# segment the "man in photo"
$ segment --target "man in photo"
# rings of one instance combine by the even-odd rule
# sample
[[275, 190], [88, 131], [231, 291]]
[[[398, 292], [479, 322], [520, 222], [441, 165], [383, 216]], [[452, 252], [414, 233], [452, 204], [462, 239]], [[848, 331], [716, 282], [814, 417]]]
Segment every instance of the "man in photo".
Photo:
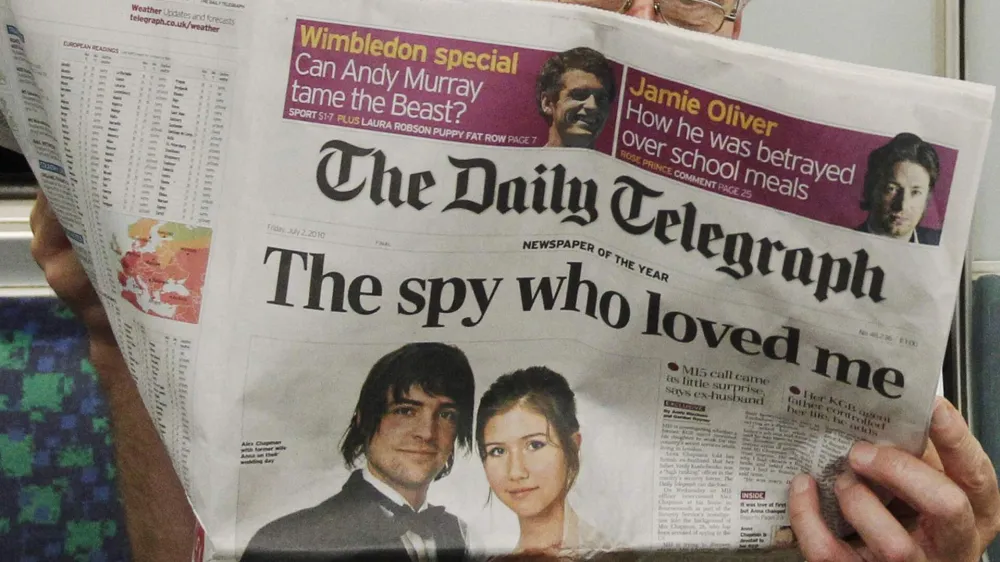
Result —
[[939, 158], [933, 146], [911, 133], [901, 133], [886, 144], [871, 152], [865, 177], [861, 205], [862, 209], [868, 211], [868, 218], [857, 230], [894, 238], [920, 244], [936, 245], [940, 243], [941, 231], [920, 226], [940, 172]]
[[361, 559], [410, 560], [414, 562], [462, 560], [467, 558], [466, 525], [441, 507], [428, 506], [426, 499], [430, 483], [447, 475], [454, 464], [455, 439], [467, 453], [471, 448], [474, 399], [474, 376], [466, 356], [458, 348], [440, 343], [410, 343], [381, 358], [372, 368], [363, 386], [352, 418], [340, 446], [347, 467], [354, 468], [364, 456], [362, 467], [354, 471], [339, 493], [315, 506], [289, 514], [269, 523], [256, 533], [243, 555], [242, 561]]
[[608, 119], [615, 93], [615, 81], [610, 62], [599, 52], [591, 48], [579, 47], [558, 54], [546, 61], [537, 77], [536, 86], [536, 101], [539, 112], [549, 125], [547, 147], [564, 147], [593, 148]]

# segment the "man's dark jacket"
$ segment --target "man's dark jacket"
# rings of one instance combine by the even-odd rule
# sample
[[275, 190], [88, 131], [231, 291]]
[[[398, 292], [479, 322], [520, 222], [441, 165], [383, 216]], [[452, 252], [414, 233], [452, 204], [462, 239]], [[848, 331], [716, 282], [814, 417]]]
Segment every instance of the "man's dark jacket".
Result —
[[[916, 228], [916, 234], [920, 245], [932, 245], [936, 246], [940, 244], [941, 230], [918, 226]], [[867, 232], [871, 233], [871, 232], [866, 223], [863, 223], [855, 229], [856, 231]]]
[[[400, 538], [409, 528], [402, 522], [406, 517], [395, 517], [386, 513], [385, 508], [394, 511], [401, 509], [369, 484], [359, 470], [352, 473], [340, 492], [317, 506], [301, 510], [282, 517], [266, 525], [255, 534], [241, 558], [241, 562], [282, 561], [311, 561], [353, 560], [408, 561], [409, 557]], [[440, 507], [429, 507], [422, 515], [431, 523], [427, 525], [434, 537], [437, 558], [440, 562], [461, 561], [467, 558], [467, 548], [460, 520]]]

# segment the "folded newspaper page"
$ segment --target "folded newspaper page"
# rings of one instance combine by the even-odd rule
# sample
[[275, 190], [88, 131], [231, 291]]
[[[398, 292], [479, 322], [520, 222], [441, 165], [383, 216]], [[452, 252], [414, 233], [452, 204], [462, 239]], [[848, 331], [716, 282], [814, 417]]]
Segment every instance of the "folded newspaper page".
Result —
[[[844, 64], [698, 34], [587, 7], [544, 2], [441, 0], [192, 0], [5, 0], [0, 104], [111, 316], [118, 341], [200, 521], [197, 560], [319, 560], [376, 556], [422, 561], [536, 552], [584, 557], [605, 553], [729, 552], [714, 559], [752, 555], [795, 558], [786, 501], [789, 479], [805, 470], [828, 489], [853, 441], [862, 439], [922, 451], [956, 295], [990, 122], [993, 88]], [[824, 498], [829, 521], [839, 526], [835, 501]]]

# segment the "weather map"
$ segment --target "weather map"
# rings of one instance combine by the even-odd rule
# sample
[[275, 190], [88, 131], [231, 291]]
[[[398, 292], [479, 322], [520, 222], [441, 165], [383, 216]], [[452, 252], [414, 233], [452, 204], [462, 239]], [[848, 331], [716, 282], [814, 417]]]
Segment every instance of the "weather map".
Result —
[[129, 245], [123, 246], [119, 241], [119, 234], [112, 238], [112, 249], [118, 257], [121, 269], [118, 274], [122, 297], [139, 310], [150, 315], [193, 324], [198, 323], [212, 232], [210, 228], [189, 226], [184, 224], [143, 218], [126, 225], [124, 233]]

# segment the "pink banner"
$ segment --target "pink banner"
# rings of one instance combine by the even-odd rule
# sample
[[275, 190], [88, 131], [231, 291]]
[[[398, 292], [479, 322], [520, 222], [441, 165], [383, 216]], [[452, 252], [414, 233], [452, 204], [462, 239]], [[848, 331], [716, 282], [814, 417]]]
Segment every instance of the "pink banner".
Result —
[[[927, 234], [921, 242], [935, 244], [942, 226], [958, 154], [952, 149], [928, 144], [914, 135], [905, 133], [891, 143], [888, 137], [839, 128], [792, 117], [662, 79], [629, 67], [621, 103], [616, 157], [646, 170], [700, 188], [838, 226], [866, 230], [869, 211], [863, 208], [869, 157], [874, 153], [870, 193], [864, 206], [887, 222], [905, 230], [907, 219], [920, 221], [920, 232]], [[929, 177], [905, 179], [896, 177], [898, 161], [919, 163]], [[917, 215], [922, 191], [927, 194], [921, 221]], [[886, 190], [907, 186], [909, 193], [894, 195]], [[872, 218], [875, 232], [881, 226], [877, 216]], [[927, 185], [933, 176], [937, 176], [932, 189]]]
[[513, 147], [555, 146], [593, 149], [653, 173], [695, 187], [838, 226], [904, 238], [926, 244], [938, 244], [958, 151], [929, 144], [907, 131], [895, 138], [853, 131], [791, 117], [656, 77], [613, 61], [592, 49], [581, 47], [559, 53], [306, 20], [296, 22], [284, 115], [288, 119], [471, 144]]
[[[495, 146], [541, 146], [545, 144], [549, 127], [537, 108], [535, 91], [537, 74], [543, 63], [553, 55], [542, 51], [374, 29], [299, 20], [296, 26], [285, 110], [285, 118], [370, 130]], [[609, 155], [613, 134], [609, 130], [604, 141]]]

